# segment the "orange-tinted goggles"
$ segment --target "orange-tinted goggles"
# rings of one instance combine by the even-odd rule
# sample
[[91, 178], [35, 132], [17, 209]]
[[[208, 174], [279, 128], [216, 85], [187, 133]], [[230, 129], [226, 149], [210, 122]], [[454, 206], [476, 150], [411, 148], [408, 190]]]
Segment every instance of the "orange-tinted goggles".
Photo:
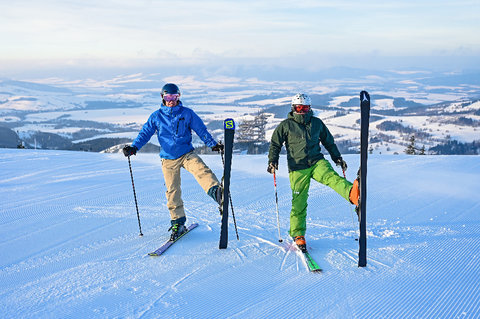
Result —
[[310, 105], [306, 105], [296, 104], [298, 105], [294, 105], [294, 109], [296, 113], [308, 113], [306, 112], [310, 111]]

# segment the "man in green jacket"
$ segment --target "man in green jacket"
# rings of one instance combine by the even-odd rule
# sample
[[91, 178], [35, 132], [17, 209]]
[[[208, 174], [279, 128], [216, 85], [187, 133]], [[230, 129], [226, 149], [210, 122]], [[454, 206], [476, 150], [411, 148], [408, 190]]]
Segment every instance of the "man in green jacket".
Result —
[[267, 171], [272, 174], [278, 167], [279, 154], [284, 143], [286, 148], [290, 183], [292, 191], [292, 206], [290, 218], [290, 235], [301, 250], [306, 250], [306, 243], [305, 239], [308, 192], [311, 178], [325, 185], [329, 186], [349, 202], [358, 206], [359, 190], [357, 179], [352, 183], [337, 174], [321, 152], [320, 141], [330, 154], [333, 161], [345, 171], [348, 165], [342, 158], [331, 133], [321, 119], [314, 117], [311, 108], [311, 98], [305, 94], [296, 94], [292, 100], [292, 111], [288, 114], [288, 118], [280, 123], [273, 133], [269, 151], [269, 161]]

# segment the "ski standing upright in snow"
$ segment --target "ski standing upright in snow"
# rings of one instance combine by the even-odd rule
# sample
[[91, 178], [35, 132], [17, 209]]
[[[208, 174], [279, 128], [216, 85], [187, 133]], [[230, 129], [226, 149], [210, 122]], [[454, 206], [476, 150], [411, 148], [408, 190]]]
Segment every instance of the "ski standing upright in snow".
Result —
[[173, 241], [169, 240], [159, 248], [153, 252], [152, 252], [147, 255], [152, 256], [159, 256], [161, 255], [176, 242], [186, 234], [198, 226], [198, 223], [194, 223], [187, 228], [187, 231], [182, 234], [174, 240]]
[[359, 204], [356, 209], [359, 220], [359, 227], [360, 231], [359, 240], [359, 254], [358, 267], [364, 267], [367, 265], [366, 242], [366, 206], [367, 190], [366, 186], [367, 176], [367, 166], [368, 144], [369, 121], [370, 113], [370, 97], [367, 91], [361, 91], [360, 96], [361, 122], [360, 151], [360, 167], [358, 175], [360, 182], [360, 193]]
[[224, 156], [224, 161], [223, 188], [223, 202], [220, 207], [221, 212], [222, 216], [221, 225], [221, 229], [219, 245], [219, 249], [226, 249], [228, 244], [228, 210], [230, 191], [229, 192], [230, 186], [231, 167], [232, 159], [233, 147], [235, 128], [235, 123], [233, 119], [226, 119], [224, 122], [225, 135]]

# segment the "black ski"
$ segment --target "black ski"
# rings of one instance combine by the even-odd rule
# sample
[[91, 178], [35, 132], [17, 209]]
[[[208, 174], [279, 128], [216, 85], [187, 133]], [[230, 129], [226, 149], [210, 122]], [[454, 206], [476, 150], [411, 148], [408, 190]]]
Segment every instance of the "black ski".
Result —
[[155, 251], [148, 254], [150, 256], [159, 256], [161, 255], [170, 247], [177, 241], [189, 232], [198, 226], [198, 223], [194, 223], [187, 228], [187, 232], [184, 233], [178, 237], [173, 241], [168, 241]]
[[223, 183], [223, 204], [221, 207], [222, 218], [221, 225], [221, 229], [219, 245], [219, 249], [223, 249], [227, 248], [228, 242], [228, 209], [230, 194], [229, 190], [230, 186], [231, 167], [232, 159], [233, 147], [235, 128], [235, 123], [233, 119], [226, 119], [224, 122], [225, 135], [224, 138], [225, 139], [224, 144], [224, 172], [222, 181]]
[[357, 212], [359, 219], [359, 226], [360, 230], [359, 241], [359, 256], [358, 267], [365, 267], [367, 264], [367, 255], [366, 251], [367, 247], [366, 228], [366, 209], [367, 189], [366, 185], [367, 177], [368, 137], [369, 129], [370, 105], [370, 97], [367, 91], [361, 91], [360, 96], [361, 122], [360, 149], [360, 159], [359, 180], [360, 192], [359, 205], [357, 208]]

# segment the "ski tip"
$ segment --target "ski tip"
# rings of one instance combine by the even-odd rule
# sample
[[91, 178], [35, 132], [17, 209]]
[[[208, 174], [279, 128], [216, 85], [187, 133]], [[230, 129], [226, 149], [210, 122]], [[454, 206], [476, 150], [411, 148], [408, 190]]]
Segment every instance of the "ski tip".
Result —
[[360, 94], [360, 101], [363, 102], [367, 101], [368, 102], [370, 101], [370, 97], [368, 92], [366, 91], [361, 91]]

